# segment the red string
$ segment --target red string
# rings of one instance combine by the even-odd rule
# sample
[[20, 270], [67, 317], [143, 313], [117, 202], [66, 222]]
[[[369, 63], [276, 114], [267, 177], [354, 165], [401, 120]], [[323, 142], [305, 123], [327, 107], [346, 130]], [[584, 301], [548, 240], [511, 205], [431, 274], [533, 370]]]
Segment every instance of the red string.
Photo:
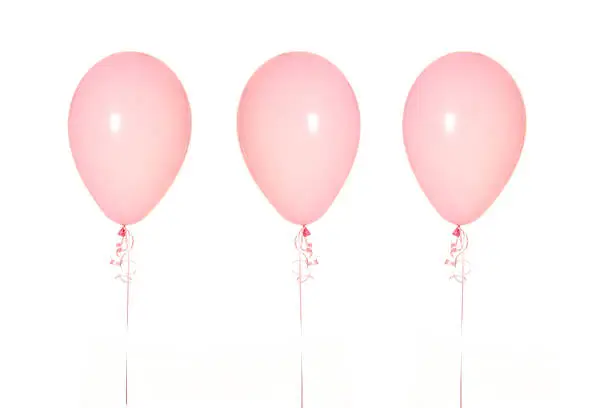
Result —
[[[464, 294], [465, 282], [471, 271], [469, 262], [465, 260], [464, 254], [468, 248], [469, 241], [467, 235], [460, 226], [457, 226], [453, 233], [454, 239], [450, 247], [449, 255], [444, 264], [454, 267], [450, 278], [461, 284], [461, 301], [460, 324], [460, 330], [461, 340], [463, 341], [464, 307]], [[463, 408], [463, 364], [464, 354], [462, 345], [461, 352], [460, 367], [459, 392], [460, 408]]]
[[[136, 272], [133, 261], [129, 258], [134, 245], [134, 238], [123, 224], [118, 234], [120, 237], [119, 241], [116, 245], [115, 257], [110, 262], [111, 264], [120, 268], [120, 272], [115, 277], [126, 284], [126, 338], [129, 333], [129, 325], [130, 287], [132, 279]], [[126, 343], [125, 360], [125, 405], [128, 406], [128, 351]]]
[[[298, 252], [297, 271], [293, 270], [297, 275], [299, 290], [299, 308], [300, 330], [300, 337], [303, 341], [303, 318], [302, 285], [310, 279], [314, 279], [310, 272], [311, 267], [318, 265], [318, 259], [313, 253], [311, 244], [308, 239], [311, 234], [307, 227], [303, 226], [295, 237], [295, 247]], [[303, 346], [300, 349], [300, 407], [304, 408], [304, 382], [303, 363], [304, 359], [303, 352]]]

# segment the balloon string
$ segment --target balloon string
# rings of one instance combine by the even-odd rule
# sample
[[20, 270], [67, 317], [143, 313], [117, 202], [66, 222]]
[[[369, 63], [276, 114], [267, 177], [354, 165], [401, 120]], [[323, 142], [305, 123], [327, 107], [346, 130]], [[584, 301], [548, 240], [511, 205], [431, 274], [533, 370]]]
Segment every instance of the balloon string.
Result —
[[300, 339], [302, 344], [300, 344], [300, 407], [303, 408], [304, 406], [304, 386], [303, 363], [303, 313], [302, 290], [302, 284], [301, 261], [298, 266], [299, 270], [299, 280], [298, 284], [299, 290], [299, 304], [300, 326]]
[[454, 270], [449, 278], [461, 283], [461, 302], [460, 325], [461, 347], [459, 387], [459, 398], [460, 408], [463, 408], [463, 362], [464, 358], [463, 341], [464, 309], [464, 294], [465, 282], [471, 271], [469, 262], [465, 260], [464, 254], [468, 248], [469, 241], [466, 233], [462, 230], [460, 226], [457, 226], [453, 233], [454, 239], [450, 247], [449, 255], [444, 264], [451, 266]]
[[[128, 405], [128, 351], [127, 342], [128, 344], [127, 338], [129, 330], [129, 302], [130, 282], [131, 281], [127, 280], [126, 285], [126, 339], [125, 362], [125, 402], [126, 408]], [[129, 276], [129, 265], [128, 267], [128, 278]]]
[[460, 373], [460, 378], [459, 382], [460, 386], [460, 408], [464, 407], [463, 406], [463, 359], [464, 355], [463, 344], [463, 333], [464, 311], [464, 287], [465, 279], [461, 279], [461, 322], [460, 326], [461, 344], [461, 350]]
[[[295, 238], [295, 247], [298, 252], [297, 269], [297, 276], [299, 291], [299, 309], [300, 331], [300, 337], [301, 343], [303, 343], [304, 330], [303, 329], [303, 305], [302, 286], [308, 279], [314, 279], [309, 270], [310, 267], [318, 265], [318, 259], [313, 255], [312, 246], [308, 239], [311, 233], [304, 225], [300, 230]], [[304, 361], [303, 344], [301, 344], [300, 347], [300, 407], [304, 408], [304, 373], [303, 369]], [[302, 265], [307, 272], [303, 273]]]
[[125, 362], [125, 405], [128, 406], [128, 345], [129, 325], [130, 289], [132, 278], [135, 274], [134, 264], [130, 257], [134, 244], [134, 238], [123, 224], [118, 234], [120, 236], [120, 240], [116, 245], [115, 257], [110, 261], [111, 265], [118, 266], [121, 271], [114, 277], [126, 284], [126, 327], [125, 325], [126, 335]]

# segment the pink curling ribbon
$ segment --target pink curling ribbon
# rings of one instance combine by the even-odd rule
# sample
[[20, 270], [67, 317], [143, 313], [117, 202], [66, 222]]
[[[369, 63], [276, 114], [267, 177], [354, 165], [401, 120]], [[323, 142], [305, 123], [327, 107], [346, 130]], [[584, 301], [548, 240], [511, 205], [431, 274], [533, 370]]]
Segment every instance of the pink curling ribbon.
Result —
[[310, 279], [314, 279], [310, 272], [310, 267], [318, 265], [318, 259], [314, 254], [312, 248], [312, 243], [310, 243], [308, 238], [311, 234], [307, 227], [303, 226], [295, 237], [295, 247], [298, 252], [298, 270], [293, 272], [297, 274], [297, 279], [303, 283]]
[[[302, 226], [295, 238], [295, 247], [298, 252], [297, 270], [293, 270], [297, 275], [299, 290], [299, 305], [300, 335], [303, 339], [303, 315], [302, 292], [302, 284], [309, 280], [314, 278], [311, 274], [310, 268], [319, 264], [318, 259], [313, 253], [312, 246], [308, 238], [311, 234], [306, 226]], [[303, 355], [303, 349], [301, 349], [300, 370], [300, 407], [304, 408], [304, 392]]]
[[462, 230], [460, 226], [457, 226], [453, 233], [453, 242], [451, 242], [449, 254], [444, 264], [454, 267], [450, 279], [453, 279], [460, 283], [467, 279], [467, 277], [471, 271], [469, 262], [466, 261], [464, 256], [465, 252], [468, 248], [469, 241], [466, 233]]
[[[464, 304], [464, 284], [471, 270], [469, 262], [465, 260], [465, 253], [468, 248], [469, 241], [467, 235], [460, 226], [457, 226], [453, 233], [454, 238], [451, 244], [448, 258], [446, 259], [445, 264], [452, 267], [453, 271], [449, 279], [453, 279], [461, 284], [461, 302], [460, 325], [460, 329], [461, 339], [463, 339]], [[463, 346], [461, 352], [459, 386], [460, 394], [459, 398], [460, 402], [460, 408], [464, 407], [463, 406]]]
[[[124, 224], [118, 233], [120, 238], [118, 243], [116, 245], [115, 257], [111, 259], [110, 264], [119, 267], [121, 271], [114, 277], [126, 284], [126, 335], [129, 333], [129, 312], [130, 286], [132, 279], [136, 272], [135, 263], [129, 258], [134, 245], [134, 238]], [[125, 405], [128, 406], [128, 356], [127, 347], [126, 345], [125, 362]]]

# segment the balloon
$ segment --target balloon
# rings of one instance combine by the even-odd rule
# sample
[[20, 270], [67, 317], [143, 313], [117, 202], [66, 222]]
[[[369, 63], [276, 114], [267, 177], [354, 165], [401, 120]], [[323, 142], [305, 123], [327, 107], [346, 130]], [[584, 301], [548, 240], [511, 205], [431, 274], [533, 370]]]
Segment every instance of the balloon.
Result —
[[161, 61], [146, 54], [134, 52], [123, 52], [114, 54], [100, 61], [90, 69], [80, 82], [72, 99], [68, 123], [69, 137], [72, 154], [81, 177], [92, 196], [106, 216], [117, 223], [125, 225], [136, 223], [145, 217], [160, 201], [172, 184], [185, 158], [191, 136], [191, 110], [185, 90], [176, 75]]
[[422, 72], [411, 88], [404, 108], [403, 125], [404, 142], [409, 161], [420, 186], [438, 213], [449, 222], [459, 225], [471, 223], [480, 217], [493, 203], [506, 185], [518, 162], [523, 146], [526, 129], [526, 116], [524, 104], [519, 90], [509, 73], [495, 61], [481, 54], [466, 52], [459, 52], [449, 54], [435, 61]]
[[326, 212], [341, 189], [352, 167], [358, 148], [360, 133], [360, 113], [355, 95], [347, 80], [338, 68], [321, 56], [305, 52], [290, 52], [275, 57], [269, 60], [252, 75], [243, 92], [238, 109], [237, 129], [243, 157], [252, 176], [268, 200], [285, 219], [299, 225], [309, 224], [317, 220]]

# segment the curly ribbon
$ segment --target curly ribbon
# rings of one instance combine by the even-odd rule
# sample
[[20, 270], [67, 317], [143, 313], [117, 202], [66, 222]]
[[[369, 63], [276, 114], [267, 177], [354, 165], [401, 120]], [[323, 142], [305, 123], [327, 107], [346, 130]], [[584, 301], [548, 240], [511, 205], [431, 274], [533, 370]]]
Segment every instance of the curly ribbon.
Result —
[[[454, 239], [451, 243], [449, 255], [444, 264], [452, 267], [453, 271], [449, 279], [453, 279], [461, 284], [461, 297], [460, 330], [461, 338], [463, 342], [464, 303], [464, 285], [471, 270], [469, 262], [465, 260], [465, 253], [468, 248], [469, 241], [466, 233], [462, 230], [461, 226], [457, 226], [453, 233]], [[464, 407], [463, 406], [463, 346], [461, 349], [460, 371], [459, 386], [459, 396], [460, 408]]]
[[[304, 225], [297, 234], [294, 241], [295, 247], [298, 252], [297, 269], [293, 272], [297, 274], [297, 278], [299, 289], [299, 308], [300, 330], [300, 335], [303, 340], [303, 315], [302, 292], [302, 284], [310, 279], [314, 279], [310, 271], [311, 267], [318, 265], [318, 258], [314, 255], [311, 244], [308, 238], [311, 234], [307, 227]], [[304, 408], [304, 397], [303, 350], [301, 346], [300, 365], [300, 407]]]
[[[296, 236], [294, 242], [295, 247], [298, 252], [298, 270], [293, 272], [297, 274], [297, 279], [302, 283], [314, 278], [310, 273], [309, 268], [318, 265], [318, 259], [314, 254], [312, 248], [312, 243], [310, 243], [308, 238], [311, 234], [306, 226], [302, 226], [302, 227]], [[304, 266], [305, 272], [301, 271]]]
[[[119, 267], [121, 271], [114, 277], [126, 284], [126, 336], [128, 335], [129, 329], [129, 312], [130, 286], [132, 279], [136, 272], [135, 263], [129, 258], [134, 245], [134, 239], [132, 235], [128, 230], [124, 224], [118, 233], [120, 238], [118, 243], [116, 245], [115, 257], [111, 259], [110, 264]], [[128, 355], [127, 346], [126, 344], [125, 361], [125, 405], [128, 406]]]
[[449, 279], [452, 279], [460, 283], [466, 280], [471, 271], [469, 262], [465, 260], [464, 254], [468, 248], [469, 241], [467, 235], [460, 226], [457, 226], [453, 233], [454, 240], [451, 243], [448, 257], [444, 264], [453, 267], [453, 271]]

